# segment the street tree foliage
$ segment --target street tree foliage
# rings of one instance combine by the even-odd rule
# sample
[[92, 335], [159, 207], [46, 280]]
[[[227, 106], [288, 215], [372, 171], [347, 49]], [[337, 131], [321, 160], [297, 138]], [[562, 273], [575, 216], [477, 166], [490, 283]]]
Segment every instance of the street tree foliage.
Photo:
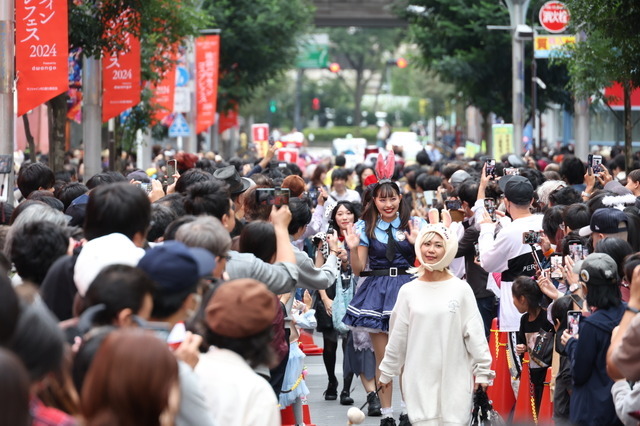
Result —
[[266, 84], [294, 66], [298, 48], [297, 42], [300, 35], [309, 30], [313, 15], [313, 9], [309, 0], [204, 0], [203, 8], [213, 20], [212, 27], [221, 30], [219, 89], [218, 100], [218, 111], [224, 111], [251, 101], [257, 89]]
[[625, 150], [627, 161], [627, 168], [631, 167], [633, 159], [632, 148], [631, 92], [640, 86], [640, 37], [637, 30], [638, 22], [640, 22], [640, 3], [636, 0], [567, 0], [566, 4], [570, 11], [573, 32], [581, 34], [576, 44], [566, 48], [568, 55], [555, 60], [568, 66], [571, 79], [569, 87], [577, 97], [586, 98], [590, 97], [607, 102], [602, 89], [609, 86], [614, 82], [618, 82], [622, 85], [624, 93], [624, 118]]
[[[409, 23], [410, 38], [419, 47], [421, 54], [420, 61], [423, 66], [438, 73], [443, 82], [451, 83], [467, 102], [480, 110], [485, 120], [485, 138], [490, 136], [490, 122], [487, 115], [494, 113], [508, 122], [512, 120], [511, 49], [511, 36], [509, 31], [487, 29], [487, 25], [510, 25], [508, 9], [501, 2], [490, 0], [410, 0], [411, 8], [407, 8], [409, 3], [401, 1], [402, 6], [396, 8], [397, 14]], [[547, 83], [547, 91], [538, 91], [538, 107], [543, 110], [548, 102], [570, 105], [570, 98], [563, 88], [566, 82], [566, 72], [560, 67], [550, 68], [547, 61], [540, 59], [537, 63], [537, 75]], [[531, 82], [530, 66], [532, 55], [532, 45], [527, 45], [526, 49], [525, 82]], [[530, 96], [527, 88], [525, 96]], [[533, 115], [530, 108], [529, 116]]]
[[362, 99], [370, 82], [375, 75], [379, 75], [382, 80], [386, 77], [380, 73], [385, 69], [385, 62], [389, 59], [393, 59], [395, 53], [405, 37], [405, 31], [397, 29], [360, 28], [334, 28], [326, 30], [330, 40], [330, 48], [329, 53], [332, 60], [338, 62], [343, 70], [351, 70], [355, 73], [352, 81], [340, 72], [336, 75], [353, 97], [354, 106], [353, 121], [357, 126], [362, 120]]

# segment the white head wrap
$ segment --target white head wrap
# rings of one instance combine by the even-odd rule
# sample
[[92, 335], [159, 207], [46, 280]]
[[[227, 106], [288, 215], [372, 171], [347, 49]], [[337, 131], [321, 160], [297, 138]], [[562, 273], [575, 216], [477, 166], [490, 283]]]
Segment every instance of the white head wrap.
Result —
[[[416, 256], [421, 266], [416, 268], [412, 268], [409, 272], [416, 276], [420, 276], [426, 271], [441, 271], [447, 269], [455, 257], [458, 249], [458, 241], [457, 236], [453, 234], [450, 230], [441, 223], [425, 225], [421, 230], [414, 245]], [[422, 257], [422, 251], [421, 249], [426, 237], [429, 233], [435, 233], [441, 236], [444, 242], [445, 254], [439, 261], [433, 264], [425, 263]]]

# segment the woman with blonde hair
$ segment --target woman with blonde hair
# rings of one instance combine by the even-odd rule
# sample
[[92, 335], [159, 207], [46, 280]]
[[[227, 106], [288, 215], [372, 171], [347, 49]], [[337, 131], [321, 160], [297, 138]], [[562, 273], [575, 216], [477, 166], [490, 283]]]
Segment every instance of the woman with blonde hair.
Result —
[[468, 424], [471, 416], [473, 390], [490, 385], [495, 375], [490, 369], [492, 359], [484, 335], [484, 327], [473, 292], [468, 283], [455, 277], [448, 268], [457, 251], [458, 244], [456, 233], [449, 229], [451, 219], [447, 211], [443, 212], [444, 224], [438, 222], [438, 211], [433, 209], [429, 212], [430, 224], [421, 229], [414, 246], [420, 266], [409, 271], [416, 278], [401, 288], [391, 316], [389, 341], [380, 368], [380, 383], [382, 387], [388, 386], [394, 376], [402, 375], [402, 388], [411, 425], [442, 424]]

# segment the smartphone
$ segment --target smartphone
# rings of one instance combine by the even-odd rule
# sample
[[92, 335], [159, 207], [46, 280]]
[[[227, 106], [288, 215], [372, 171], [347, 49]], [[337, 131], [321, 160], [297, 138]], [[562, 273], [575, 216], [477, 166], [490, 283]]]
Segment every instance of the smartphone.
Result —
[[288, 205], [290, 196], [290, 190], [287, 188], [256, 188], [256, 200], [259, 205], [272, 205], [277, 206]]
[[495, 166], [496, 164], [495, 159], [489, 159], [485, 161], [485, 174], [493, 179], [495, 178]]
[[447, 210], [461, 210], [462, 207], [461, 202], [460, 200], [446, 200], [445, 202], [445, 206]]
[[523, 244], [538, 244], [541, 242], [542, 236], [542, 231], [527, 231], [523, 233], [523, 239], [522, 237]]
[[517, 168], [512, 167], [510, 168], [505, 168], [504, 171], [504, 175], [520, 175], [519, 169]]
[[601, 166], [602, 162], [602, 156], [600, 155], [589, 154], [588, 157], [588, 167], [590, 167], [593, 173], [596, 174], [600, 173], [602, 170]]
[[315, 207], [317, 205], [318, 197], [320, 192], [317, 188], [313, 187], [309, 189], [308, 194], [309, 199], [312, 201], [312, 205]]
[[436, 191], [433, 190], [423, 191], [426, 206], [430, 208], [434, 206], [435, 205], [436, 195]]
[[577, 262], [585, 259], [588, 254], [588, 248], [583, 246], [582, 244], [576, 243], [570, 243], [569, 246], [569, 254], [575, 262]]
[[146, 194], [150, 194], [152, 190], [152, 184], [150, 183], [138, 182], [140, 183], [135, 183], [136, 186], [140, 188], [146, 192]]
[[571, 310], [567, 312], [567, 329], [571, 335], [575, 335], [579, 333], [579, 326], [580, 320], [582, 316], [582, 312], [577, 310]]
[[562, 278], [563, 274], [562, 275], [563, 257], [558, 255], [553, 255], [555, 256], [551, 256], [550, 261], [550, 277], [557, 280]]
[[174, 174], [176, 173], [177, 169], [177, 160], [173, 159], [175, 160], [172, 160], [168, 161], [167, 166], [167, 183], [168, 185], [172, 185], [175, 181]]
[[491, 198], [487, 198], [485, 199], [484, 200], [484, 205], [485, 209], [490, 216], [491, 216], [491, 221], [496, 222], [497, 218], [496, 213], [496, 200]]

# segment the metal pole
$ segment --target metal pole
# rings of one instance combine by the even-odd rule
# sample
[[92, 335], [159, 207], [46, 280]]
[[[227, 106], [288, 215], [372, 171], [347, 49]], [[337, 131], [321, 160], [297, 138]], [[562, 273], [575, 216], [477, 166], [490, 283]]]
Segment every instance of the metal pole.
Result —
[[526, 12], [528, 8], [529, 0], [506, 0], [510, 16], [510, 20], [512, 29], [512, 109], [514, 133], [514, 153], [521, 156], [522, 150], [522, 144], [524, 117], [524, 42], [516, 38], [516, 32], [519, 25], [524, 25]]
[[101, 59], [96, 59], [91, 57], [83, 56], [83, 70], [82, 74], [83, 96], [82, 118], [83, 124], [84, 164], [84, 182], [96, 174], [102, 172], [101, 162], [102, 130], [102, 123], [101, 104], [102, 98], [101, 94], [102, 90]]
[[297, 70], [296, 91], [295, 95], [294, 116], [294, 126], [298, 131], [302, 131], [301, 114], [301, 106], [302, 86], [304, 73], [304, 69], [300, 68]]
[[[2, 0], [0, 7], [0, 154], [7, 155], [11, 155], [11, 163], [13, 166], [13, 151], [15, 135], [14, 124], [15, 117], [14, 104], [14, 77], [15, 73], [14, 64], [14, 0]], [[7, 177], [7, 182], [5, 188], [8, 203], [13, 204], [14, 200], [14, 178], [13, 173], [8, 173]], [[0, 191], [0, 196], [4, 195]]]
[[531, 110], [532, 130], [532, 147], [534, 152], [537, 150], [541, 151], [542, 149], [541, 141], [537, 135], [536, 129], [538, 129], [537, 116], [537, 84], [536, 80], [537, 72], [537, 63], [534, 57], [531, 64], [531, 102], [532, 106]]
[[[574, 105], [574, 144], [575, 142], [574, 152], [577, 158], [586, 159], [589, 152], [590, 132], [589, 120], [590, 122], [589, 109], [589, 98], [576, 98]], [[584, 32], [578, 33], [576, 42], [584, 41], [587, 38]]]

